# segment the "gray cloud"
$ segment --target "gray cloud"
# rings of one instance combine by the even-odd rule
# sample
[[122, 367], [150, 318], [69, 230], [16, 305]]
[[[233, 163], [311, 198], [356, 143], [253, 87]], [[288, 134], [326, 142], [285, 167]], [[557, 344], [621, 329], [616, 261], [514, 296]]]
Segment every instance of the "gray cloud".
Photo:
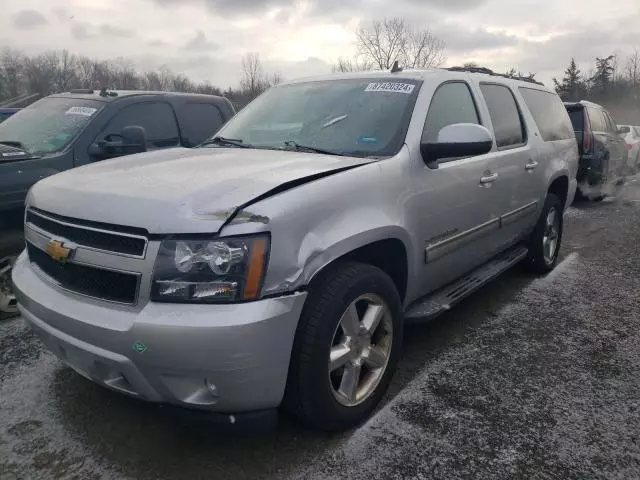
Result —
[[271, 7], [287, 5], [286, 0], [153, 0], [158, 4], [162, 6], [173, 7], [180, 6], [188, 3], [196, 5], [203, 5], [212, 13], [223, 16], [228, 15], [238, 15], [250, 13], [261, 13]]
[[77, 23], [71, 27], [71, 33], [73, 37], [79, 40], [84, 40], [92, 37], [93, 36], [89, 29], [87, 25], [82, 23]]
[[146, 42], [147, 45], [151, 47], [165, 47], [171, 44], [169, 44], [169, 43], [164, 40], [158, 39], [154, 39], [156, 40], [151, 40]]
[[467, 10], [475, 8], [488, 2], [488, 0], [404, 0], [408, 3], [420, 7], [432, 7], [444, 10]]
[[443, 24], [433, 28], [432, 33], [439, 38], [446, 42], [446, 50], [453, 53], [461, 53], [500, 48], [507, 46], [512, 46], [518, 44], [520, 40], [516, 36], [503, 33], [490, 32], [483, 28], [479, 28], [474, 30], [470, 30], [466, 27], [452, 24]]
[[130, 38], [136, 34], [131, 30], [107, 24], [102, 24], [99, 28], [100, 34], [107, 37], [111, 37]]
[[136, 35], [133, 31], [119, 27], [107, 24], [103, 24], [96, 26], [83, 22], [75, 22], [71, 29], [71, 33], [73, 37], [79, 40], [84, 40], [97, 37], [114, 38], [131, 38]]
[[183, 48], [186, 50], [197, 51], [203, 51], [216, 50], [220, 47], [215, 43], [208, 40], [206, 36], [202, 30], [198, 30], [195, 36], [186, 43]]
[[28, 29], [48, 24], [49, 23], [46, 17], [41, 13], [35, 10], [29, 9], [25, 9], [27, 10], [22, 10], [15, 14], [12, 19], [15, 26], [21, 29]]
[[58, 20], [62, 21], [70, 19], [72, 16], [66, 8], [62, 7], [56, 7], [51, 10], [54, 15]]

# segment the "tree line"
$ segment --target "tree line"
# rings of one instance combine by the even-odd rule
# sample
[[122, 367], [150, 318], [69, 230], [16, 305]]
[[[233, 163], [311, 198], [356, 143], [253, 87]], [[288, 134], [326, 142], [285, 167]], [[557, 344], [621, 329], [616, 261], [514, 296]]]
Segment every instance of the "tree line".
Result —
[[631, 55], [625, 58], [615, 55], [596, 58], [592, 67], [588, 72], [582, 72], [572, 57], [561, 79], [554, 78], [553, 80], [556, 91], [564, 101], [571, 101], [588, 100], [602, 105], [611, 112], [618, 123], [640, 125], [640, 49], [635, 49]]
[[184, 75], [164, 67], [144, 72], [137, 71], [131, 62], [125, 59], [99, 60], [71, 53], [67, 50], [50, 51], [35, 55], [28, 55], [15, 49], [5, 48], [0, 53], [0, 104], [10, 99], [26, 94], [37, 94], [43, 96], [75, 89], [98, 89], [102, 88], [128, 90], [173, 91], [227, 96], [238, 110], [267, 88], [281, 81], [281, 74], [266, 72], [258, 54], [254, 53], [247, 54], [241, 61], [240, 83], [238, 87], [224, 90], [207, 82], [194, 82]]

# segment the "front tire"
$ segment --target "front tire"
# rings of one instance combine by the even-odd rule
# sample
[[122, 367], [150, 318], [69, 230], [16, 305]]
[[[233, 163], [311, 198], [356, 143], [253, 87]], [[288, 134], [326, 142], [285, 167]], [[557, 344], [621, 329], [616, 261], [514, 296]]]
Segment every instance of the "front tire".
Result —
[[528, 254], [524, 264], [527, 269], [533, 273], [542, 274], [547, 273], [554, 269], [557, 263], [558, 256], [561, 245], [563, 230], [563, 203], [555, 194], [548, 193], [540, 216], [532, 234], [531, 235], [528, 242]]
[[283, 407], [301, 422], [313, 428], [328, 431], [342, 431], [355, 426], [367, 419], [380, 401], [389, 386], [401, 351], [403, 318], [401, 301], [393, 281], [381, 270], [373, 266], [359, 263], [345, 263], [332, 268], [311, 284], [295, 337]]

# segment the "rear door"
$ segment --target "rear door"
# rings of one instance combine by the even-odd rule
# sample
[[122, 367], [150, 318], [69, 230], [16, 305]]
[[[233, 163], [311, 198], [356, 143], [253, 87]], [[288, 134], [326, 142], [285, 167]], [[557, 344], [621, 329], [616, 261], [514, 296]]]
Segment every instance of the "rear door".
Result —
[[536, 154], [529, 141], [527, 127], [519, 105], [511, 88], [505, 84], [484, 82], [480, 84], [480, 89], [485, 101], [494, 134], [497, 151], [493, 152], [488, 158], [486, 179], [492, 179], [490, 183], [484, 183], [483, 187], [488, 189], [488, 200], [492, 217], [500, 218], [502, 227], [496, 234], [493, 249], [494, 253], [501, 250], [507, 245], [513, 243], [535, 216], [538, 202], [532, 198], [531, 189], [520, 191], [528, 166], [533, 165]]

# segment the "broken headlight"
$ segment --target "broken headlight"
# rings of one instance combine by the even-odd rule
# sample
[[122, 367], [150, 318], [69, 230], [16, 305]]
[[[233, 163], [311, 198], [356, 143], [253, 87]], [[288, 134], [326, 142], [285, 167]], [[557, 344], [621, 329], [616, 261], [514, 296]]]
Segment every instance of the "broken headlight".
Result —
[[225, 238], [211, 240], [177, 240], [171, 239], [162, 241], [155, 264], [150, 300], [158, 302], [221, 303], [238, 301], [255, 300], [259, 297], [266, 268], [269, 250], [269, 237], [264, 235], [249, 237]]

